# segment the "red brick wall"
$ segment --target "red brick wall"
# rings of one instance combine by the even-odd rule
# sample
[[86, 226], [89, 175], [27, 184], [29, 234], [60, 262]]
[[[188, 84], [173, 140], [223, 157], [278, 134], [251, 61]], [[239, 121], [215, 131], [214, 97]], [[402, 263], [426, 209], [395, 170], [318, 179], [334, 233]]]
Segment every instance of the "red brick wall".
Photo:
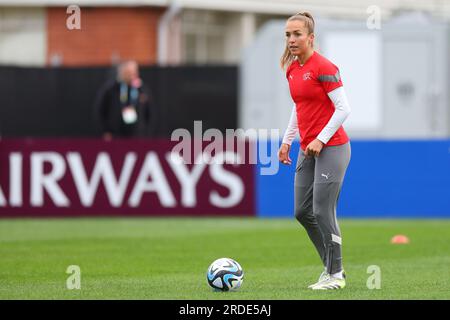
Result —
[[160, 8], [149, 8], [145, 7], [131, 8], [109, 8], [105, 7], [93, 8], [81, 8], [81, 30], [67, 30], [66, 21], [70, 15], [66, 13], [66, 7], [53, 7], [47, 9], [47, 61], [49, 65], [51, 57], [55, 54], [60, 55], [62, 59], [62, 65], [69, 66], [111, 65], [113, 56], [123, 59], [135, 59], [141, 64], [155, 64], [157, 59], [157, 28], [159, 19], [165, 9]]

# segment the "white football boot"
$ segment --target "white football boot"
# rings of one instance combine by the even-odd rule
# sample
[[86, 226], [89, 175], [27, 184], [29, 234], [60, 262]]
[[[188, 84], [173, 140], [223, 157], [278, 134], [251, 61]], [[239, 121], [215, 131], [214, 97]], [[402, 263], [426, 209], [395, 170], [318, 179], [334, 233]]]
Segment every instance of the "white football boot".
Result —
[[327, 278], [311, 287], [312, 290], [331, 290], [342, 289], [346, 286], [346, 282], [345, 280], [346, 276], [345, 272], [342, 273], [343, 277], [341, 278], [336, 277], [329, 275]]
[[326, 267], [319, 277], [318, 281], [315, 283], [308, 286], [309, 290], [310, 289], [321, 282], [325, 280], [329, 279], [330, 275], [327, 272]]

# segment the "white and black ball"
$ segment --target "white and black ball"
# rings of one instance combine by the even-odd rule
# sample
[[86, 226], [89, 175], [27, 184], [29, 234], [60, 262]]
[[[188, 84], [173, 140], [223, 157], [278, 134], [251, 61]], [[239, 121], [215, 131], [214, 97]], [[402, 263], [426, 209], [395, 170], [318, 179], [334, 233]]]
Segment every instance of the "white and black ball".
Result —
[[216, 260], [212, 263], [208, 269], [207, 274], [207, 280], [209, 285], [213, 288], [217, 290], [226, 291], [233, 291], [239, 289], [242, 285], [244, 274], [242, 267], [235, 260], [228, 258], [221, 258]]

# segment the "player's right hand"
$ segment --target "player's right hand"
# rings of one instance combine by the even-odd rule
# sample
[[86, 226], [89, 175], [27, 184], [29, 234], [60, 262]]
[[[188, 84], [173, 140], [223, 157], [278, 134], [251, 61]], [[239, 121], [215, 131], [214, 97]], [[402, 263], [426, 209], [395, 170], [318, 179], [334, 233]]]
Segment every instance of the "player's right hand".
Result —
[[284, 164], [289, 165], [293, 162], [292, 161], [289, 156], [290, 147], [291, 147], [290, 145], [283, 143], [280, 147], [278, 154], [279, 161]]

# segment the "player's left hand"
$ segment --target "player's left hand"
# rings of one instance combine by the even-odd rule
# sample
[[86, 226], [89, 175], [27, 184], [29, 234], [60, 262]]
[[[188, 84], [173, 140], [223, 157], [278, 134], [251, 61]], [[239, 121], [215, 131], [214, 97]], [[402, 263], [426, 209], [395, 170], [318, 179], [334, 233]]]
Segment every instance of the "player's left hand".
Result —
[[324, 145], [325, 144], [321, 141], [317, 139], [316, 139], [307, 145], [305, 152], [306, 156], [312, 156], [316, 157], [319, 156], [320, 153]]

